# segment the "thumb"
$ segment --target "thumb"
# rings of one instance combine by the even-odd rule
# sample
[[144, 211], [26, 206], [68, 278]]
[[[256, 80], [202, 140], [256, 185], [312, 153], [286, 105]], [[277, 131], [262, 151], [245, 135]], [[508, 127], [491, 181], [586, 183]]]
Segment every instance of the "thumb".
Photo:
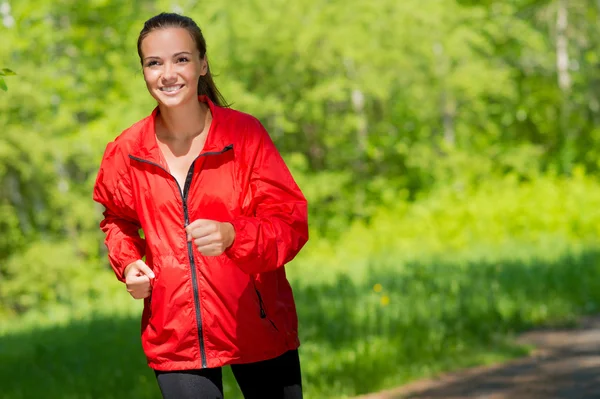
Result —
[[153, 272], [143, 261], [139, 261], [137, 266], [139, 271], [151, 279], [155, 278], [155, 276]]
[[186, 226], [185, 228], [187, 235], [187, 240], [190, 241], [192, 240], [192, 231], [196, 228], [201, 226], [206, 223], [206, 219], [196, 219]]

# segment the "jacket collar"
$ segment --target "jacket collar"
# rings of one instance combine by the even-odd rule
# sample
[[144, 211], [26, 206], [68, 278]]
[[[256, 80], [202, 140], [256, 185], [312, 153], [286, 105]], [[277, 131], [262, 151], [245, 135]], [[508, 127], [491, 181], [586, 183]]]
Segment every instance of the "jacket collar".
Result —
[[[159, 109], [157, 105], [152, 112], [141, 124], [138, 139], [131, 149], [131, 156], [155, 163], [165, 167], [167, 166], [163, 156], [158, 146], [155, 129], [155, 124]], [[230, 144], [224, 134], [225, 132], [218, 128], [219, 123], [223, 121], [225, 110], [212, 102], [206, 95], [199, 95], [198, 101], [205, 102], [209, 107], [212, 117], [211, 123], [204, 147], [201, 153], [217, 151], [221, 151], [225, 147]]]

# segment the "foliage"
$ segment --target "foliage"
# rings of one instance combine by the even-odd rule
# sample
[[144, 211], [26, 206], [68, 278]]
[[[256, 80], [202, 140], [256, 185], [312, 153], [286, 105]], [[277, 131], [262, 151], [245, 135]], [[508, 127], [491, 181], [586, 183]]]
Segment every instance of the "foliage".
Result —
[[72, 246], [67, 242], [46, 242], [40, 241], [28, 246], [27, 250], [18, 256], [10, 257], [5, 266], [5, 281], [0, 292], [0, 314], [18, 314], [34, 309], [45, 310], [49, 305], [68, 306], [76, 305], [80, 306], [87, 301], [94, 301], [105, 288], [97, 283], [101, 281], [109, 281], [113, 283], [112, 279], [108, 280], [107, 271], [99, 261], [95, 264], [84, 262], [82, 257], [73, 252]]
[[[20, 375], [13, 361], [19, 351], [38, 364], [48, 364], [62, 353], [69, 369], [82, 370], [63, 381], [39, 369], [40, 390], [51, 392], [63, 383], [77, 398], [93, 378], [90, 364], [96, 364], [68, 345], [70, 335], [79, 346], [90, 344], [83, 336], [91, 328], [107, 339], [117, 339], [115, 352], [137, 357], [128, 335], [136, 331], [129, 316], [139, 311], [139, 304], [129, 301], [107, 267], [103, 238], [98, 228], [102, 210], [91, 201], [92, 186], [105, 144], [155, 107], [142, 79], [134, 43], [145, 19], [161, 11], [183, 12], [198, 21], [208, 41], [208, 53], [217, 84], [233, 107], [256, 115], [266, 125], [310, 202], [311, 242], [287, 270], [297, 289], [304, 329], [308, 390], [318, 398], [347, 386], [346, 394], [359, 393], [453, 365], [469, 346], [476, 352], [493, 340], [488, 325], [504, 332], [596, 309], [596, 254], [559, 258], [597, 245], [600, 159], [600, 45], [599, 2], [550, 0], [483, 1], [383, 0], [368, 2], [357, 0], [255, 0], [210, 2], [159, 0], [106, 0], [80, 1], [0, 0], [1, 60], [19, 73], [18, 83], [0, 96], [0, 327], [13, 331], [6, 339], [27, 339], [28, 350], [18, 345], [0, 346], [0, 371], [7, 376]], [[106, 392], [127, 392], [121, 382], [134, 365], [112, 367], [122, 356], [101, 352], [100, 346], [90, 350], [96, 361], [102, 357], [103, 381], [115, 380]], [[92, 315], [95, 321], [17, 334], [14, 326], [64, 323]], [[136, 368], [141, 397], [155, 394], [154, 382]], [[45, 333], [62, 343], [53, 351], [43, 344]], [[1, 69], [0, 88], [4, 89], [11, 70]], [[10, 397], [20, 397], [18, 385], [11, 385]], [[344, 345], [330, 344], [338, 334]], [[126, 318], [108, 323], [115, 313]], [[381, 284], [381, 292], [373, 293], [374, 284]], [[381, 306], [384, 294], [391, 305]], [[23, 385], [18, 377], [5, 379]]]
[[[305, 251], [301, 253], [295, 264], [288, 268], [288, 275], [306, 283], [311, 282], [334, 281], [340, 273], [359, 281], [365, 279], [369, 262], [391, 259], [398, 264], [439, 259], [466, 253], [474, 261], [485, 259], [499, 252], [514, 255], [515, 260], [524, 258], [533, 248], [544, 248], [549, 253], [558, 248], [565, 252], [577, 247], [597, 245], [600, 232], [600, 212], [597, 206], [600, 200], [600, 186], [594, 177], [585, 175], [579, 168], [573, 178], [555, 177], [540, 177], [527, 182], [519, 182], [515, 175], [487, 181], [474, 185], [458, 185], [437, 189], [413, 203], [398, 197], [394, 205], [378, 208], [369, 223], [357, 221], [342, 233], [337, 240], [327, 240], [314, 231]], [[316, 270], [307, 265], [318, 265]]]
[[597, 173], [598, 82], [596, 24], [590, 22], [598, 12], [596, 3], [569, 2], [568, 48], [571, 62], [569, 94], [558, 86], [556, 63], [555, 2], [472, 3], [407, 0], [384, 0], [376, 2], [303, 0], [291, 6], [279, 0], [173, 4], [166, 1], [135, 1], [122, 4], [113, 0], [86, 2], [63, 1], [59, 10], [48, 0], [13, 1], [8, 9], [14, 24], [5, 26], [0, 57], [19, 67], [20, 83], [0, 99], [0, 123], [5, 128], [0, 143], [0, 233], [0, 260], [23, 250], [26, 242], [35, 241], [42, 234], [54, 237], [76, 236], [94, 231], [99, 213], [89, 201], [91, 186], [105, 144], [123, 129], [150, 112], [153, 105], [145, 90], [135, 49], [136, 36], [145, 18], [162, 10], [179, 10], [197, 19], [206, 34], [212, 68], [223, 93], [239, 109], [255, 114], [266, 124], [282, 152], [297, 165], [303, 181], [317, 181], [323, 187], [311, 189], [312, 220], [322, 233], [335, 236], [355, 219], [368, 220], [378, 208], [394, 202], [397, 195], [413, 199], [439, 185], [451, 185], [469, 176], [483, 181], [492, 175], [515, 173], [523, 180], [548, 171], [569, 171], [579, 163], [590, 173]]
[[0, 89], [7, 91], [8, 89], [4, 77], [7, 76], [12, 76], [16, 75], [16, 73], [10, 69], [6, 68], [2, 68], [1, 70], [0, 68]]

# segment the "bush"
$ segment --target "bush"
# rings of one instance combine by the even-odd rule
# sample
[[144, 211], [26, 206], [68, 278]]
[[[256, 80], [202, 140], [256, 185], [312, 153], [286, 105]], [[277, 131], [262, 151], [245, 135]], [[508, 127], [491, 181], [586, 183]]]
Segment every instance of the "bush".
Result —
[[0, 282], [0, 314], [11, 315], [21, 314], [33, 310], [43, 312], [52, 307], [61, 306], [73, 309], [89, 309], [101, 294], [106, 292], [108, 287], [113, 283], [108, 280], [114, 280], [100, 261], [87, 258], [75, 252], [74, 246], [68, 241], [60, 242], [36, 242], [30, 245], [24, 252], [9, 258], [5, 268], [6, 276]]
[[356, 221], [335, 240], [324, 237], [317, 231], [313, 231], [308, 246], [288, 269], [292, 278], [304, 281], [333, 280], [339, 274], [351, 275], [359, 281], [363, 279], [370, 263], [392, 259], [397, 267], [408, 261], [424, 261], [428, 259], [469, 258], [473, 260], [493, 258], [521, 259], [533, 253], [548, 257], [555, 257], [573, 249], [597, 245], [600, 234], [600, 184], [580, 170], [571, 178], [546, 176], [522, 183], [512, 176], [487, 181], [476, 187], [442, 187], [413, 203], [400, 197], [394, 206], [380, 207], [369, 221]]

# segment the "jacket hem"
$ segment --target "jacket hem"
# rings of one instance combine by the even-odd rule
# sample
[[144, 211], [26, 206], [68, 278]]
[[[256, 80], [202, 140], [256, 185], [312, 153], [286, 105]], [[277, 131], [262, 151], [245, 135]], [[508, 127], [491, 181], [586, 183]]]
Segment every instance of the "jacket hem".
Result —
[[[268, 355], [264, 353], [260, 353], [242, 356], [232, 357], [223, 356], [211, 359], [208, 359], [209, 368], [215, 368], [222, 367], [233, 364], [241, 364], [254, 363], [272, 359], [282, 355], [286, 352], [291, 350], [295, 350], [299, 348], [300, 344], [297, 339], [295, 342], [289, 343]], [[201, 363], [199, 359], [195, 361], [177, 362], [168, 362], [157, 364], [152, 362], [148, 362], [148, 366], [152, 369], [158, 371], [175, 371], [194, 370], [201, 369]]]

